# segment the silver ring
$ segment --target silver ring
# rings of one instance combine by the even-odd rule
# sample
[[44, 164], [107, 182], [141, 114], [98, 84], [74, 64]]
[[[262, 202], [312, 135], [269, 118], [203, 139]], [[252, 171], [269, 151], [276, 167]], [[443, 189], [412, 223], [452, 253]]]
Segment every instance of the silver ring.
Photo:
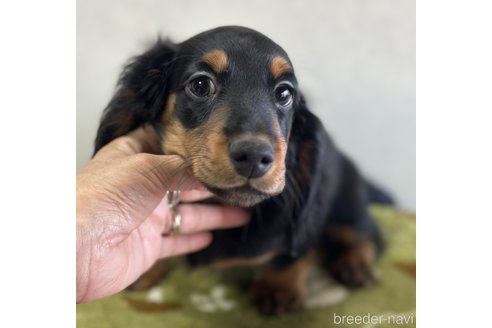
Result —
[[167, 201], [168, 207], [170, 211], [172, 219], [172, 224], [171, 229], [169, 233], [165, 233], [162, 235], [174, 235], [179, 234], [181, 227], [181, 216], [179, 212], [178, 206], [180, 201], [180, 191], [167, 191], [165, 195]]
[[177, 211], [171, 210], [172, 218], [172, 225], [170, 233], [172, 235], [176, 235], [180, 233], [181, 225], [181, 216], [179, 212]]
[[171, 209], [175, 209], [179, 205], [180, 199], [180, 191], [166, 191], [165, 197], [167, 198], [168, 207]]

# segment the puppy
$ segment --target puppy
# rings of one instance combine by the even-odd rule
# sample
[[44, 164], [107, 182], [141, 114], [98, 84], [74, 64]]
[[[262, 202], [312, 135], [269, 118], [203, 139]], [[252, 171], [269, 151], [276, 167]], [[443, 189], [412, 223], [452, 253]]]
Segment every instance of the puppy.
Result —
[[[162, 153], [180, 155], [191, 168], [194, 176], [222, 202], [248, 208], [251, 214], [251, 221], [244, 227], [213, 232], [213, 242], [208, 248], [188, 256], [192, 264], [211, 264], [218, 267], [265, 263], [265, 270], [252, 287], [252, 298], [261, 313], [271, 315], [298, 310], [302, 305], [307, 274], [316, 257], [329, 270], [335, 279], [349, 286], [362, 286], [373, 278], [374, 264], [382, 246], [381, 235], [368, 210], [369, 201], [392, 203], [388, 196], [365, 181], [350, 160], [335, 147], [320, 121], [308, 108], [298, 85], [292, 63], [284, 50], [267, 37], [251, 29], [235, 26], [227, 26], [206, 31], [178, 44], [159, 40], [154, 46], [127, 65], [121, 75], [117, 91], [104, 112], [97, 135], [95, 152], [114, 139], [142, 125], [151, 124], [160, 138]], [[159, 263], [136, 283], [137, 289], [156, 283], [165, 266]]]

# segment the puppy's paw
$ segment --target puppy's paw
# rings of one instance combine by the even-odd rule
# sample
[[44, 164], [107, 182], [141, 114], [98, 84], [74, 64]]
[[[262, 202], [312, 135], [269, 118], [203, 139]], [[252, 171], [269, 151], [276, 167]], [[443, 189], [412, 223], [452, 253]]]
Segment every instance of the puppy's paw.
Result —
[[142, 291], [147, 290], [153, 287], [158, 284], [161, 279], [167, 272], [169, 268], [167, 264], [164, 260], [160, 260], [153, 265], [150, 269], [143, 274], [133, 283], [127, 287], [127, 290], [136, 291]]
[[144, 291], [149, 289], [153, 287], [158, 284], [159, 280], [160, 279], [152, 279], [148, 277], [145, 276], [145, 274], [140, 277], [133, 283], [131, 285], [127, 287], [127, 290], [134, 291]]
[[329, 267], [329, 270], [334, 278], [341, 283], [350, 287], [359, 287], [367, 285], [375, 280], [376, 264], [376, 245], [370, 239], [365, 241], [362, 241], [346, 249], [333, 261]]
[[295, 285], [283, 284], [276, 284], [269, 282], [260, 280], [253, 285], [252, 292], [252, 297], [253, 303], [257, 308], [260, 313], [264, 315], [275, 316], [290, 312], [293, 312], [301, 309], [303, 304], [304, 294], [303, 290]]

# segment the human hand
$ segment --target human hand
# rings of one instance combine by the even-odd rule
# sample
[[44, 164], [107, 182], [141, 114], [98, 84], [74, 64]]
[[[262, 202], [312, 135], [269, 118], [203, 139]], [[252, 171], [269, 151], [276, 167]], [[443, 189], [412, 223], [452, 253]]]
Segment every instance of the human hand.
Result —
[[244, 210], [228, 206], [215, 206], [199, 204], [182, 204], [179, 207], [182, 220], [180, 235], [162, 236], [171, 230], [172, 220], [164, 195], [167, 190], [181, 190], [181, 201], [188, 202], [202, 199], [212, 196], [193, 177], [189, 169], [179, 156], [153, 155], [159, 151], [154, 130], [141, 128], [125, 136], [116, 139], [101, 149], [96, 155], [77, 175], [77, 302], [86, 302], [107, 296], [122, 290], [133, 282], [154, 263], [157, 259], [196, 251], [207, 246], [211, 241], [210, 229], [237, 227], [247, 222], [248, 214]]

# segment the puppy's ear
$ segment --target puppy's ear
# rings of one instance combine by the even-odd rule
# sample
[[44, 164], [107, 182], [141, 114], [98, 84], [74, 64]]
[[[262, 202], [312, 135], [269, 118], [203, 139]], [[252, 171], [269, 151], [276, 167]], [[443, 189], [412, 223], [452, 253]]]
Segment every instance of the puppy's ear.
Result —
[[163, 41], [159, 39], [153, 47], [141, 55], [134, 58], [125, 67], [119, 78], [117, 89], [115, 94], [104, 111], [96, 137], [94, 154], [112, 140], [129, 132], [134, 129], [147, 123], [156, 122], [164, 109], [169, 87], [169, 83], [172, 61], [177, 50], [178, 46], [168, 41]]

